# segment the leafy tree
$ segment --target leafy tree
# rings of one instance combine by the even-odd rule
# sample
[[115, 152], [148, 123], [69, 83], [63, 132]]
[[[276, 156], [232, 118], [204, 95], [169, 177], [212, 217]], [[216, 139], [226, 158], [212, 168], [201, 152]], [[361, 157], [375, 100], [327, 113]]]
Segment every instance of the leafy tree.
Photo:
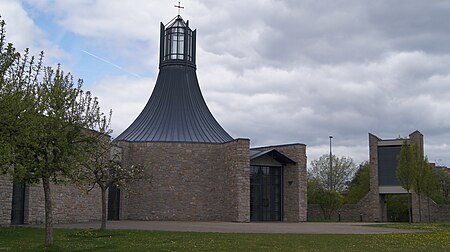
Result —
[[[410, 194], [410, 190], [414, 190], [418, 197], [419, 221], [420, 223], [422, 220], [422, 194], [428, 195], [428, 212], [430, 212], [429, 205], [429, 197], [433, 195], [436, 190], [436, 181], [432, 174], [431, 168], [428, 161], [428, 157], [424, 156], [420, 148], [417, 144], [410, 144], [405, 140], [402, 146], [398, 160], [399, 161], [396, 174], [401, 186]], [[409, 222], [412, 222], [411, 209], [411, 195], [409, 195]]]
[[436, 191], [432, 193], [432, 198], [436, 203], [441, 204], [450, 204], [450, 173], [445, 170], [447, 168], [438, 168], [433, 170], [433, 177], [435, 181], [436, 185]]
[[308, 204], [318, 204], [318, 193], [321, 189], [319, 186], [317, 180], [307, 179], [307, 200]]
[[324, 219], [328, 220], [331, 219], [331, 215], [342, 206], [344, 198], [341, 194], [333, 190], [329, 190], [321, 187], [318, 181], [313, 179], [308, 179], [307, 184], [307, 196], [308, 204], [318, 204], [322, 212]]
[[430, 205], [430, 199], [432, 196], [437, 190], [437, 180], [433, 177], [433, 172], [430, 166], [427, 164], [428, 165], [428, 169], [424, 169], [423, 178], [423, 192], [427, 197], [427, 202], [428, 218], [428, 222], [431, 222]]
[[107, 191], [112, 185], [129, 191], [128, 183], [132, 180], [141, 179], [147, 179], [151, 178], [145, 174], [143, 166], [139, 164], [137, 165], [123, 166], [121, 159], [121, 149], [115, 143], [111, 141], [110, 137], [99, 132], [94, 132], [99, 140], [87, 150], [89, 158], [82, 165], [77, 176], [78, 180], [91, 186], [89, 190], [92, 190], [95, 186], [99, 186], [101, 190], [102, 200], [101, 198], [102, 206], [101, 226], [99, 230], [105, 230], [107, 221]]
[[15, 155], [15, 151], [18, 147], [16, 140], [18, 141], [17, 130], [21, 128], [27, 127], [27, 123], [25, 119], [29, 110], [34, 104], [34, 99], [33, 95], [37, 84], [37, 77], [41, 71], [42, 59], [43, 55], [42, 53], [36, 61], [35, 57], [29, 55], [28, 49], [26, 49], [23, 55], [17, 52], [11, 43], [6, 43], [5, 21], [0, 18], [0, 167], [4, 173], [13, 166]]
[[332, 175], [330, 172], [330, 157], [328, 154], [324, 154], [318, 159], [311, 161], [311, 167], [308, 174], [308, 178], [315, 180], [319, 183], [320, 187], [325, 188], [329, 190], [334, 190], [338, 192], [343, 192], [346, 188], [347, 184], [351, 179], [357, 169], [351, 157], [343, 157], [339, 158], [334, 155], [332, 157]]
[[320, 189], [317, 194], [317, 200], [325, 219], [329, 220], [331, 219], [331, 215], [341, 207], [343, 203], [344, 199], [342, 195], [334, 190]]
[[428, 159], [426, 156], [424, 159], [422, 153], [420, 153], [419, 148], [416, 148], [414, 153], [417, 164], [415, 164], [415, 170], [416, 168], [414, 179], [413, 187], [418, 196], [419, 219], [419, 222], [422, 222], [422, 217], [421, 196], [423, 192], [424, 194], [424, 187], [429, 186], [425, 184], [427, 183], [431, 183], [431, 181], [428, 181], [427, 175], [430, 171], [431, 168], [429, 164]]
[[397, 222], [401, 222], [408, 221], [408, 213], [409, 215], [408, 209], [409, 205], [408, 204], [409, 200], [408, 202], [409, 195], [401, 194], [387, 194], [385, 199], [386, 201], [387, 211], [387, 216], [390, 221]]
[[416, 175], [416, 171], [417, 163], [415, 154], [417, 146], [409, 144], [405, 139], [404, 141], [398, 159], [398, 166], [396, 170], [396, 175], [399, 182], [402, 187], [406, 190], [409, 195], [408, 200], [408, 215], [409, 223], [413, 222], [412, 221], [411, 206], [411, 197], [410, 193], [413, 188], [414, 184], [414, 179]]
[[[74, 175], [79, 166], [86, 158], [85, 147], [97, 140], [89, 133], [98, 129], [105, 116], [100, 111], [97, 99], [92, 97], [90, 92], [82, 92], [82, 81], [80, 80], [75, 84], [70, 74], [65, 74], [59, 67], [55, 70], [50, 67], [42, 68], [42, 52], [36, 63], [34, 57], [29, 57], [27, 49], [22, 57], [15, 50], [11, 44], [5, 47], [4, 21], [1, 21], [1, 33], [0, 46], [1, 58], [0, 114], [1, 120], [0, 143], [9, 143], [0, 149], [3, 163], [1, 167], [3, 172], [9, 172], [17, 182], [32, 184], [41, 183], [44, 191], [45, 211], [45, 246], [53, 245], [53, 222], [51, 188], [50, 183], [58, 183], [63, 182]], [[43, 77], [38, 78], [43, 71]]]
[[370, 188], [370, 167], [368, 162], [367, 161], [365, 162], [360, 164], [359, 168], [354, 177], [350, 183], [345, 197], [345, 201], [346, 203], [355, 204], [361, 199], [369, 192]]

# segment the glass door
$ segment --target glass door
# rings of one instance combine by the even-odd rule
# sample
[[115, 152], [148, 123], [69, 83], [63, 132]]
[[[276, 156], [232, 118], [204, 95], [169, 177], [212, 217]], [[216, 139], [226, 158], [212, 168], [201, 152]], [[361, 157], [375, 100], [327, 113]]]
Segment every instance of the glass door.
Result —
[[281, 167], [255, 166], [251, 166], [251, 197], [250, 201], [251, 221], [281, 221], [281, 195], [282, 197], [281, 188]]

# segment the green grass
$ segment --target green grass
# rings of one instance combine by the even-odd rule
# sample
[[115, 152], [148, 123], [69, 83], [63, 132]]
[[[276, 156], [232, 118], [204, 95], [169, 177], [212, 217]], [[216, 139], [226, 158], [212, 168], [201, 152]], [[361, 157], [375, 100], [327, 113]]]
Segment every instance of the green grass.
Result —
[[395, 224], [393, 225], [383, 225], [384, 227], [415, 228], [432, 231], [423, 233], [397, 234], [360, 235], [271, 234], [234, 234], [212, 233], [177, 232], [143, 231], [117, 230], [110, 230], [102, 232], [94, 230], [55, 229], [55, 245], [48, 249], [43, 246], [44, 230], [39, 228], [15, 227], [8, 227], [0, 228], [0, 252], [7, 251], [133, 251], [366, 251], [446, 251], [450, 251], [450, 224], [420, 225]]

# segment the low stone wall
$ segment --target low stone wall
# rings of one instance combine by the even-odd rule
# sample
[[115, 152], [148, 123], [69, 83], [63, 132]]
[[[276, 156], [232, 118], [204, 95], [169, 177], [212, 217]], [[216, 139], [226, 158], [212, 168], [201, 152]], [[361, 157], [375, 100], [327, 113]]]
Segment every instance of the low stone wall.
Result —
[[[413, 193], [413, 222], [428, 222], [429, 220], [432, 222], [450, 222], [450, 205], [441, 205], [437, 204], [432, 200], [428, 201], [426, 196], [421, 196], [421, 211], [422, 219], [419, 218], [419, 204], [417, 194]], [[370, 202], [372, 195], [369, 193], [356, 204], [344, 204], [340, 209], [333, 213], [330, 221], [339, 221], [339, 214], [341, 221], [352, 222], [357, 222], [361, 221], [368, 222], [372, 222], [377, 221], [370, 215], [373, 211]], [[308, 221], [320, 221], [325, 219], [319, 205], [315, 204], [308, 204]], [[428, 212], [428, 202], [430, 207]]]
[[[435, 222], [450, 222], [450, 205], [440, 205], [435, 202], [431, 199], [425, 196], [421, 196], [420, 203], [420, 207], [421, 211], [419, 211], [419, 198], [417, 194], [413, 193], [412, 199], [413, 207], [413, 222], [429, 222], [427, 221]], [[421, 219], [420, 217], [421, 214]]]
[[12, 203], [13, 185], [11, 180], [8, 176], [4, 175], [0, 175], [0, 226], [7, 225], [11, 224], [11, 211]]
[[[364, 222], [370, 222], [374, 221], [371, 215], [372, 211], [371, 210], [372, 206], [369, 204], [372, 196], [373, 195], [367, 194], [356, 204], [345, 204], [341, 206], [341, 208], [334, 212], [331, 217], [331, 221], [357, 222], [363, 221]], [[308, 221], [318, 221], [325, 220], [321, 209], [318, 204], [308, 204]]]
[[[86, 222], [101, 219], [101, 192], [97, 187], [86, 194], [87, 188], [80, 188], [72, 184], [62, 184], [60, 185], [51, 185], [51, 190], [53, 202], [53, 211], [54, 223], [67, 223]], [[45, 219], [44, 202], [44, 195], [41, 183], [36, 185], [26, 186], [25, 192], [24, 219], [24, 224], [39, 224], [44, 223]], [[13, 183], [9, 176], [0, 176], [0, 225], [9, 225], [11, 222], [11, 213], [13, 190]]]

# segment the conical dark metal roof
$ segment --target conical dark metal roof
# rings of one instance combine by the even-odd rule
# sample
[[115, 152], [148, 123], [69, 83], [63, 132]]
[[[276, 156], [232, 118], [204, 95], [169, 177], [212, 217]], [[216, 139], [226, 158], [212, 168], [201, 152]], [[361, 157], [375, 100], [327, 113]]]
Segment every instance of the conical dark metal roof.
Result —
[[[195, 65], [195, 49], [195, 32], [190, 31], [188, 24], [183, 22], [185, 28], [193, 37], [192, 42], [185, 45], [194, 47], [194, 48], [186, 48], [182, 51], [184, 58], [180, 60], [180, 51], [176, 58], [165, 55], [161, 55], [160, 70], [153, 92], [148, 102], [143, 110], [134, 122], [121, 134], [115, 139], [119, 141], [144, 142], [188, 142], [211, 143], [222, 143], [234, 140], [219, 124], [215, 119], [209, 110], [203, 98], [197, 79]], [[161, 35], [166, 37], [170, 34], [169, 29], [180, 29], [180, 25], [173, 28], [173, 24], [169, 25], [167, 29], [161, 24], [162, 30]], [[161, 48], [161, 54], [171, 53], [173, 51]], [[161, 46], [167, 45], [163, 37]], [[173, 22], [180, 22], [181, 16], [178, 18]], [[190, 53], [192, 57], [187, 57], [186, 53]], [[187, 34], [183, 41], [188, 41]]]

